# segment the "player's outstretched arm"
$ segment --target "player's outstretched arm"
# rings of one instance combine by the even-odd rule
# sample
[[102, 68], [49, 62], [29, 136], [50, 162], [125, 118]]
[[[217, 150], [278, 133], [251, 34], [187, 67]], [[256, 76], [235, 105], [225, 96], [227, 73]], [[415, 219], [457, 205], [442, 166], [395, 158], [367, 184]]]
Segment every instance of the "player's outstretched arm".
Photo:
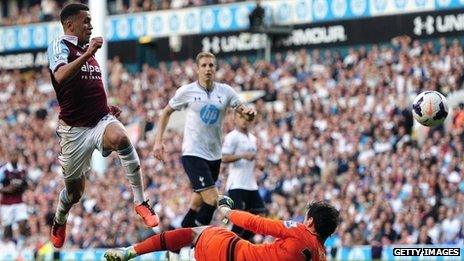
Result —
[[170, 117], [170, 116], [174, 110], [169, 104], [162, 110], [162, 112], [158, 121], [157, 128], [155, 136], [155, 143], [153, 148], [156, 159], [163, 160], [164, 145], [163, 144], [163, 136]]
[[103, 37], [95, 37], [97, 38], [92, 38], [89, 44], [87, 51], [75, 60], [69, 63], [59, 67], [53, 74], [56, 81], [59, 83], [65, 82], [71, 79], [76, 74], [89, 58], [93, 56], [98, 49], [102, 47], [103, 41]]
[[251, 214], [247, 212], [238, 210], [232, 210], [233, 205], [231, 206], [228, 202], [232, 200], [225, 196], [219, 196], [218, 201], [218, 209], [223, 216], [228, 219], [234, 224], [243, 228], [251, 231], [257, 234], [269, 235], [278, 238], [286, 238], [292, 235], [292, 231], [290, 228], [293, 226], [285, 226], [284, 221], [278, 220], [274, 220]]
[[61, 83], [60, 84], [69, 80], [79, 71], [83, 64], [88, 60], [90, 56], [83, 54], [83, 55], [73, 61], [69, 63], [59, 67], [53, 74], [56, 81], [56, 82]]

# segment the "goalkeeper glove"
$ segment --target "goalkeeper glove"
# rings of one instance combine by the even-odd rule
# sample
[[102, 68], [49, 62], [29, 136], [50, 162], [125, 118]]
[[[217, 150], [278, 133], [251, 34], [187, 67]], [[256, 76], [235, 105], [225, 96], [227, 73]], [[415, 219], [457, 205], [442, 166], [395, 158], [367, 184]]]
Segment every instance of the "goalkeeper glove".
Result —
[[231, 209], [234, 207], [234, 202], [230, 197], [223, 195], [219, 195], [218, 198], [218, 208], [225, 207], [227, 207]]

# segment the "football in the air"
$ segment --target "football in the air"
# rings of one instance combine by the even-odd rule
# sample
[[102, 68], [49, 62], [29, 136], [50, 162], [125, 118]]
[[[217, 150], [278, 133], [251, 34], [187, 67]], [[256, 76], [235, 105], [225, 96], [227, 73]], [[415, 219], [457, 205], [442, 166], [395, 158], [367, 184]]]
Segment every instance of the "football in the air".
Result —
[[415, 98], [413, 102], [413, 115], [416, 121], [425, 126], [431, 127], [439, 125], [443, 123], [447, 116], [449, 111], [447, 101], [445, 97], [440, 93], [436, 91], [424, 91]]

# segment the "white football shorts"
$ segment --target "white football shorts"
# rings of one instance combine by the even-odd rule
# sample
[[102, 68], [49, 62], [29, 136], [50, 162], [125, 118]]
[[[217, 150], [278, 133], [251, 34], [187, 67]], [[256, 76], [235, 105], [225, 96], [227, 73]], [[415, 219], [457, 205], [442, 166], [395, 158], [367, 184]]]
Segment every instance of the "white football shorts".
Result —
[[61, 120], [57, 129], [57, 134], [60, 139], [61, 152], [59, 158], [65, 180], [70, 180], [80, 178], [87, 172], [90, 170], [90, 163], [93, 152], [96, 149], [100, 151], [106, 158], [112, 151], [103, 151], [103, 137], [106, 127], [111, 123], [115, 122], [123, 126], [113, 115], [109, 114], [101, 119], [95, 127], [73, 127], [67, 125]]
[[2, 226], [7, 226], [12, 225], [22, 220], [26, 220], [28, 217], [27, 209], [27, 205], [24, 203], [19, 203], [17, 204], [5, 205], [1, 205], [0, 208], [1, 215], [2, 221]]

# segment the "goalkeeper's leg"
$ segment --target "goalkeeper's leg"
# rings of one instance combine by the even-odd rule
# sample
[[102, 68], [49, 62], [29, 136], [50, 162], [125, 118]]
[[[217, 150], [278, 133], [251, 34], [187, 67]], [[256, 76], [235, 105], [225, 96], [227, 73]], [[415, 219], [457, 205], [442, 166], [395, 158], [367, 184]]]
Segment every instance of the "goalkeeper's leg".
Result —
[[141, 242], [126, 248], [110, 249], [105, 252], [104, 257], [108, 260], [128, 260], [147, 253], [166, 250], [175, 251], [187, 246], [191, 246], [197, 241], [199, 236], [208, 226], [201, 226], [203, 227], [187, 228], [182, 228], [164, 232], [150, 237]]

